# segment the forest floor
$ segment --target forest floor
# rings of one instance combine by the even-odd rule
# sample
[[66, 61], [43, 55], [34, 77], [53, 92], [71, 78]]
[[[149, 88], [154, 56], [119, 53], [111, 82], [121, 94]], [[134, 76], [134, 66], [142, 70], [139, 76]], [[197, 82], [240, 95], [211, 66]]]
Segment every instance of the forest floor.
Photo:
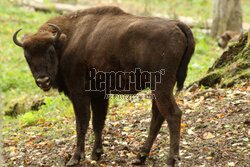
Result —
[[[25, 103], [41, 97], [46, 104], [37, 111], [30, 110], [15, 117], [0, 115], [3, 121], [2, 130], [2, 148], [3, 162], [2, 166], [64, 166], [74, 151], [76, 138], [74, 112], [70, 101], [63, 95], [58, 95], [53, 91], [46, 93], [42, 92], [36, 85], [23, 55], [22, 49], [14, 44], [12, 40], [13, 32], [22, 27], [19, 38], [26, 33], [35, 33], [39, 27], [50, 18], [59, 15], [55, 12], [49, 13], [38, 12], [18, 6], [10, 1], [3, 1], [0, 8], [0, 34], [1, 38], [0, 43], [0, 99], [2, 103], [2, 110], [7, 110], [7, 103], [25, 98]], [[180, 149], [181, 160], [179, 166], [188, 167], [235, 166], [244, 167], [250, 165], [249, 152], [249, 126], [250, 122], [249, 111], [249, 82], [244, 82], [231, 88], [224, 89], [216, 88], [212, 89], [198, 88], [192, 92], [184, 91], [176, 99], [183, 112]], [[138, 152], [139, 148], [147, 137], [151, 114], [151, 99], [135, 99], [131, 100], [117, 99], [110, 99], [110, 106], [103, 135], [104, 139], [104, 153], [100, 161], [91, 161], [90, 157], [94, 139], [91, 123], [89, 128], [86, 140], [86, 157], [81, 162], [81, 166], [131, 166], [131, 162]], [[198, 28], [193, 28], [196, 44], [196, 49], [189, 65], [189, 72], [185, 84], [186, 86], [204, 76], [208, 69], [221, 54], [222, 50], [218, 48], [216, 39], [212, 39], [209, 34]], [[211, 16], [212, 2], [208, 1], [204, 4], [200, 1], [188, 6], [191, 1], [185, 1], [184, 5], [174, 4], [178, 1], [167, 0], [157, 5], [156, 11], [165, 14], [169, 14], [171, 5], [166, 3], [172, 2], [173, 9], [183, 12], [177, 14], [197, 17], [197, 15]], [[167, 124], [165, 122], [154, 144], [145, 166], [164, 166], [169, 148], [169, 134]], [[245, 0], [243, 6], [244, 16], [249, 16], [248, 11], [249, 2]], [[138, 5], [132, 2], [130, 6], [139, 6], [144, 11], [144, 5]], [[150, 6], [154, 9], [155, 0]], [[245, 21], [249, 21], [249, 17], [244, 17]], [[12, 106], [19, 104], [13, 102]]]
[[[244, 82], [231, 88], [223, 89], [217, 88], [211, 89], [197, 88], [191, 92], [185, 91], [176, 99], [183, 112], [181, 128], [181, 137], [180, 150], [181, 160], [178, 165], [184, 167], [231, 166], [246, 167], [250, 164], [249, 153], [249, 127], [250, 123], [249, 110], [249, 82]], [[58, 113], [57, 119], [54, 123], [50, 123], [43, 119], [37, 120], [36, 126], [28, 126], [21, 123], [17, 127], [10, 124], [3, 125], [8, 127], [13, 126], [10, 130], [3, 133], [4, 139], [3, 154], [4, 162], [13, 166], [21, 165], [28, 166], [64, 166], [69, 159], [75, 147], [76, 132], [74, 124], [75, 120], [73, 115], [65, 116], [61, 117]], [[90, 158], [94, 137], [91, 124], [89, 128], [86, 141], [86, 157], [81, 162], [80, 166], [131, 166], [131, 162], [138, 152], [139, 148], [145, 140], [147, 136], [147, 131], [150, 121], [151, 100], [147, 99], [132, 99], [125, 105], [115, 103], [110, 106], [104, 131], [104, 153], [100, 161], [92, 161]], [[169, 148], [169, 134], [166, 121], [165, 122], [154, 144], [150, 154], [144, 166], [164, 166]]]

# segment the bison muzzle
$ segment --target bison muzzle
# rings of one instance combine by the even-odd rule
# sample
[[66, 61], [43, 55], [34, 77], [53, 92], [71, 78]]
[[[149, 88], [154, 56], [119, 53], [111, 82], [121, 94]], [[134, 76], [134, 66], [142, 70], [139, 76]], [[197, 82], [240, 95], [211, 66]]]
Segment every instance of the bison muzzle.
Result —
[[[143, 72], [148, 72], [165, 71], [160, 80], [156, 77], [159, 82], [155, 85], [156, 89], [151, 89], [155, 97], [152, 101], [152, 116], [148, 138], [141, 148], [136, 160], [133, 162], [136, 164], [143, 164], [147, 157], [164, 120], [167, 121], [170, 133], [170, 152], [166, 163], [171, 166], [175, 166], [175, 162], [179, 157], [180, 128], [182, 112], [178, 107], [173, 94], [173, 90], [176, 82], [178, 91], [182, 90], [187, 73], [187, 67], [195, 48], [195, 44], [192, 32], [189, 27], [180, 21], [170, 20], [154, 17], [145, 17], [137, 16], [127, 13], [116, 7], [97, 7], [77, 11], [52, 18], [40, 27], [36, 33], [24, 35], [21, 41], [17, 40], [17, 35], [20, 29], [13, 35], [13, 40], [15, 44], [23, 48], [25, 57], [37, 85], [46, 92], [53, 87], [60, 92], [64, 92], [69, 98], [73, 104], [76, 120], [77, 142], [77, 147], [75, 153], [67, 164], [67, 166], [72, 166], [77, 165], [84, 154], [85, 136], [89, 123], [91, 110], [95, 140], [91, 159], [98, 160], [103, 152], [102, 139], [102, 132], [104, 125], [108, 107], [108, 100], [105, 96], [106, 90], [98, 91], [92, 89], [86, 90], [90, 84], [90, 70], [101, 71], [107, 73], [125, 72], [126, 73], [139, 69]], [[132, 85], [126, 91], [113, 89], [109, 93], [116, 94], [135, 94], [148, 87], [148, 84], [142, 84], [154, 82], [145, 76], [144, 78], [139, 80], [135, 79]], [[126, 85], [132, 76], [122, 75], [119, 82]], [[111, 78], [107, 85], [115, 85], [117, 80]], [[105, 83], [100, 79], [96, 79], [96, 84]], [[137, 83], [144, 85], [138, 88]], [[111, 89], [110, 87], [104, 87], [104, 89]]]

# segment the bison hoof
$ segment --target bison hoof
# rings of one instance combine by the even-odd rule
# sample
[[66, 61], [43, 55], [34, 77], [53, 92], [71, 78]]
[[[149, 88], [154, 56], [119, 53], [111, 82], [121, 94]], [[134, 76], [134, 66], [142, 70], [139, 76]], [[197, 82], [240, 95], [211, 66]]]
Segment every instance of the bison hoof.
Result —
[[146, 158], [147, 158], [147, 154], [143, 153], [139, 153], [136, 158], [136, 160], [135, 158], [132, 162], [133, 165], [141, 165], [145, 164]]
[[102, 148], [98, 148], [100, 149], [93, 150], [91, 157], [91, 159], [96, 161], [100, 160], [101, 156], [103, 153], [103, 149]]
[[80, 160], [81, 159], [76, 159], [72, 157], [68, 163], [65, 165], [68, 167], [74, 166], [79, 164]]
[[178, 167], [178, 165], [180, 161], [180, 157], [176, 155], [177, 156], [171, 156], [167, 159], [167, 163], [168, 167]]
[[75, 153], [74, 156], [71, 157], [71, 158], [66, 165], [67, 167], [71, 167], [79, 164], [81, 158], [81, 154], [77, 153]]

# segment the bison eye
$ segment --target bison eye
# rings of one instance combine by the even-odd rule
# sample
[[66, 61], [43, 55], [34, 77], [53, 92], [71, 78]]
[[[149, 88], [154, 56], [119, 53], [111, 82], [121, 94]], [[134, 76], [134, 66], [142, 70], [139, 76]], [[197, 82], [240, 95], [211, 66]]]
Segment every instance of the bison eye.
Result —
[[52, 61], [54, 58], [54, 53], [51, 49], [49, 52], [49, 57]]
[[53, 55], [51, 54], [49, 54], [51, 60], [53, 60]]

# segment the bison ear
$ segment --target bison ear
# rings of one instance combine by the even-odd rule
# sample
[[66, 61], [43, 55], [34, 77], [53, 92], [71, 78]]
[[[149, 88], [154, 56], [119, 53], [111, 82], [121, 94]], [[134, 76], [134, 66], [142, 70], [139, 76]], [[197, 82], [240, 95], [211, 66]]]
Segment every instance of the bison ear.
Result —
[[59, 38], [58, 41], [56, 41], [55, 45], [60, 47], [64, 45], [65, 44], [67, 40], [67, 36], [63, 33], [62, 33]]

